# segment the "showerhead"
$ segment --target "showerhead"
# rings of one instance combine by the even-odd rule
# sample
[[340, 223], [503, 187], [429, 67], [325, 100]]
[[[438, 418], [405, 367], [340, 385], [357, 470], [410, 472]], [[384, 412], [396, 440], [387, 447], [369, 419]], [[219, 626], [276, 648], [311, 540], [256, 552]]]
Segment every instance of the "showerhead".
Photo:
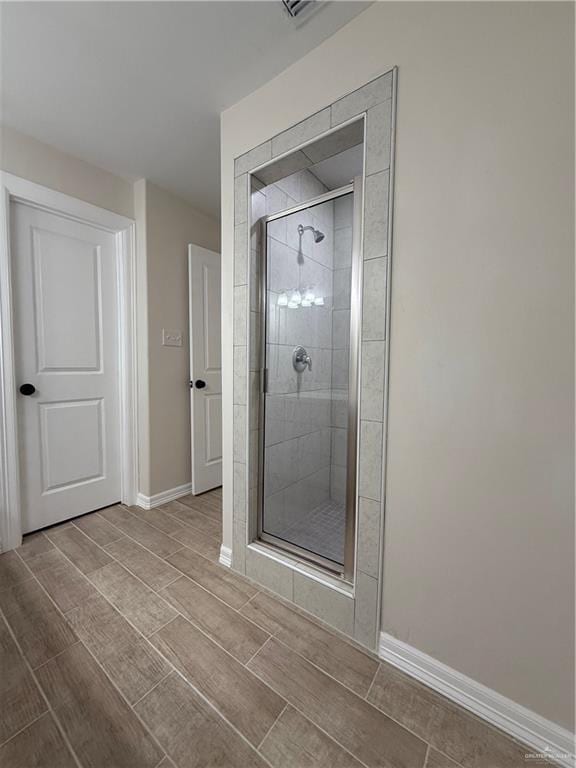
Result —
[[311, 226], [304, 227], [301, 223], [298, 227], [298, 232], [301, 237], [303, 235], [304, 231], [309, 230], [313, 231], [314, 242], [317, 243], [321, 242], [325, 237], [325, 234], [319, 230]]

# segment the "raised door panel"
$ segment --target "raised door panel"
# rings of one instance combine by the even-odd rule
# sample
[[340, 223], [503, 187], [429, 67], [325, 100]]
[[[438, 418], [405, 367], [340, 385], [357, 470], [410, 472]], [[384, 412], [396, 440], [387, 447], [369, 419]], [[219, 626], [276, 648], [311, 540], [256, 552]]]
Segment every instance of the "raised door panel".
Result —
[[99, 371], [102, 365], [101, 344], [101, 246], [59, 233], [34, 228], [32, 243], [35, 321], [38, 372]]
[[221, 366], [221, 320], [220, 303], [221, 285], [220, 268], [213, 265], [203, 264], [203, 325], [204, 347], [204, 364], [206, 373], [216, 373], [220, 376]]
[[46, 493], [82, 483], [92, 482], [103, 477], [105, 464], [104, 449], [104, 412], [102, 399], [39, 404], [40, 420], [40, 442], [42, 477], [42, 492]]

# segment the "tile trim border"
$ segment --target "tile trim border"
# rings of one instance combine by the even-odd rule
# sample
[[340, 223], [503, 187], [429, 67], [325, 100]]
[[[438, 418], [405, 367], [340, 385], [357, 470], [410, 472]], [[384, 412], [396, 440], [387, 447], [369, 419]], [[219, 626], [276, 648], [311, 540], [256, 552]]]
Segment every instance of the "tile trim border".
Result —
[[549, 759], [566, 768], [574, 768], [576, 761], [574, 753], [574, 735], [567, 730], [482, 684], [383, 631], [380, 635], [378, 654], [380, 658], [501, 730], [515, 739], [524, 743], [539, 753], [549, 753]]
[[151, 509], [160, 505], [179, 498], [180, 497], [190, 494], [192, 489], [190, 482], [167, 490], [151, 496], [147, 496], [141, 493], [137, 493], [136, 505], [144, 509]]

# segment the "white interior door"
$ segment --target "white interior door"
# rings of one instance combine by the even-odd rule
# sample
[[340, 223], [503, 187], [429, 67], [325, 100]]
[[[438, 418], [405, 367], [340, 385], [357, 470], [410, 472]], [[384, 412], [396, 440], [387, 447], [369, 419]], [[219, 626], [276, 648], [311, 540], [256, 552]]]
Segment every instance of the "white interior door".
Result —
[[[14, 282], [14, 313], [19, 439], [22, 494], [22, 531], [26, 533], [117, 502], [121, 499], [118, 346], [118, 280], [114, 234], [22, 203], [11, 205], [11, 247]], [[23, 384], [35, 390], [32, 394], [21, 394]]]
[[222, 485], [222, 409], [221, 386], [221, 259], [219, 254], [195, 245], [189, 245], [190, 357], [192, 472], [192, 493], [197, 494]]

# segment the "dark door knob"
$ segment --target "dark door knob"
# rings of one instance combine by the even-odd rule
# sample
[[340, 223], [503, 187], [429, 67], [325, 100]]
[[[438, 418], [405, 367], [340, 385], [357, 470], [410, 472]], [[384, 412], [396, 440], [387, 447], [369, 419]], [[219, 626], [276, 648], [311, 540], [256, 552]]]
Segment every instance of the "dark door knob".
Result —
[[200, 379], [197, 379], [194, 384], [197, 389], [201, 389], [206, 387], [206, 382]]
[[36, 389], [33, 384], [28, 383], [24, 383], [26, 384], [21, 385], [19, 389], [19, 390], [22, 395], [29, 396], [35, 393]]

